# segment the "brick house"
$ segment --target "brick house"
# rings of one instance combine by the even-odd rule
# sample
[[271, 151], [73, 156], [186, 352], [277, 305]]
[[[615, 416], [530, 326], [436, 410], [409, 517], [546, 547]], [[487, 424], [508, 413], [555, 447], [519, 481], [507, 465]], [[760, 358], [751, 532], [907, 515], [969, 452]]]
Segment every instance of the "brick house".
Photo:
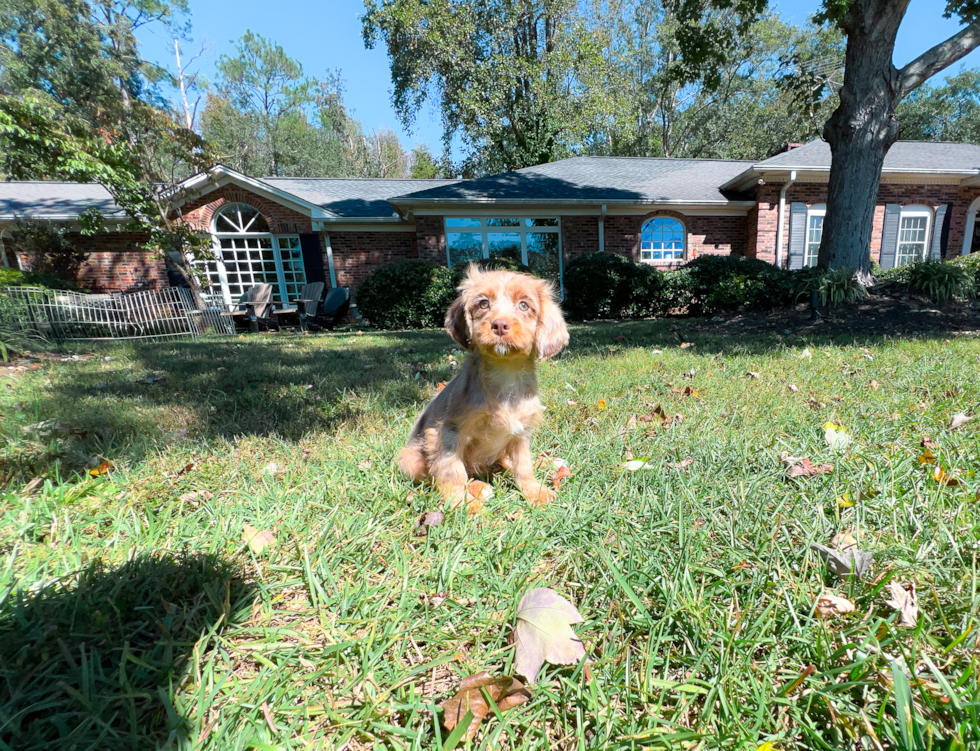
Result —
[[[355, 290], [372, 268], [409, 257], [452, 265], [490, 256], [511, 256], [560, 282], [564, 264], [580, 254], [601, 251], [619, 253], [637, 261], [669, 269], [704, 254], [745, 255], [793, 269], [816, 263], [824, 215], [831, 154], [826, 142], [814, 141], [757, 161], [607, 157], [579, 157], [472, 180], [254, 178], [219, 165], [208, 175], [197, 175], [180, 185], [180, 220], [214, 237], [215, 258], [204, 263], [213, 303], [229, 304], [257, 281], [272, 282], [277, 299], [292, 298], [304, 282], [320, 280]], [[871, 253], [885, 269], [919, 258], [947, 258], [972, 251], [980, 198], [980, 145], [898, 141], [886, 157], [876, 206]], [[66, 224], [85, 259], [73, 274], [80, 283], [96, 291], [151, 289], [170, 284], [164, 262], [139, 247], [147, 238], [124, 230], [126, 218], [102, 186], [44, 182], [0, 182], [0, 233], [3, 265], [27, 267], [31, 261], [17, 248], [16, 221], [30, 219]], [[99, 208], [110, 230], [92, 238], [76, 232], [80, 213]]]

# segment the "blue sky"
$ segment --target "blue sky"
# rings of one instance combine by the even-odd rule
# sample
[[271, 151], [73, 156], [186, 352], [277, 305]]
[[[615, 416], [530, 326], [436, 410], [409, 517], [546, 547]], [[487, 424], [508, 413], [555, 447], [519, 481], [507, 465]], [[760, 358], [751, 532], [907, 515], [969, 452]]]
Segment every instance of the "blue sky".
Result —
[[[383, 47], [367, 51], [363, 43], [359, 18], [363, 11], [363, 0], [234, 0], [191, 0], [193, 43], [187, 43], [188, 52], [205, 42], [208, 49], [200, 68], [210, 78], [215, 60], [222, 54], [231, 52], [234, 41], [249, 29], [281, 44], [289, 55], [300, 61], [308, 75], [320, 76], [327, 70], [340, 69], [347, 81], [346, 104], [368, 129], [387, 126], [396, 131], [407, 145], [426, 141], [437, 153], [440, 149], [440, 125], [432, 110], [423, 112], [410, 134], [400, 125], [391, 105], [390, 92], [391, 87], [387, 56]], [[957, 20], [942, 19], [941, 9], [946, 3], [939, 0], [912, 0], [897, 41], [895, 63], [900, 67], [928, 48], [955, 33], [959, 27]], [[775, 0], [772, 6], [787, 20], [801, 25], [821, 4], [813, 0]], [[146, 57], [172, 64], [172, 42], [158, 33], [143, 36]], [[964, 59], [967, 67], [980, 66], [979, 49]]]

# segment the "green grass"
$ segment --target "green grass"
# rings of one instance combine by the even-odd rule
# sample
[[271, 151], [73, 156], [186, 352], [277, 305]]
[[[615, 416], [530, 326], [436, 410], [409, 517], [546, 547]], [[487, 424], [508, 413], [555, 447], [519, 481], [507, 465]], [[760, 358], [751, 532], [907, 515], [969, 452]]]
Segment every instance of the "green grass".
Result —
[[[980, 346], [969, 339], [806, 341], [792, 337], [739, 340], [705, 335], [683, 350], [661, 323], [573, 326], [571, 347], [540, 370], [546, 422], [533, 447], [566, 458], [574, 472], [550, 508], [531, 510], [506, 478], [494, 479], [495, 495], [481, 515], [450, 514], [424, 538], [412, 534], [417, 517], [439, 505], [436, 495], [401, 478], [392, 462], [423, 402], [452, 374], [449, 354], [460, 354], [443, 332], [254, 336], [227, 341], [110, 346], [78, 359], [56, 357], [1, 375], [0, 520], [0, 749], [441, 748], [449, 735], [432, 710], [454, 692], [460, 677], [485, 669], [507, 673], [514, 658], [508, 639], [518, 601], [530, 587], [551, 586], [578, 606], [590, 668], [545, 666], [529, 703], [485, 721], [473, 748], [752, 749], [771, 740], [775, 749], [977, 748], [980, 741], [978, 545], [980, 518], [976, 479], [979, 419], [953, 434], [944, 429], [954, 411], [980, 411]], [[808, 548], [849, 529], [876, 558], [864, 581], [841, 582]], [[892, 579], [917, 585], [920, 615], [916, 629], [903, 629], [885, 599]], [[828, 475], [790, 482], [775, 455], [781, 451], [835, 465]], [[917, 461], [927, 434], [945, 470], [961, 470], [961, 485], [940, 486]], [[854, 601], [857, 613], [823, 621], [814, 615], [814, 601], [827, 588]], [[241, 538], [244, 523], [273, 530], [279, 542], [268, 556], [255, 557]], [[846, 454], [834, 454], [824, 445], [822, 424], [841, 422], [856, 439]], [[685, 419], [664, 432], [628, 419], [657, 405]], [[630, 474], [621, 470], [625, 447], [654, 468]], [[107, 475], [85, 472], [104, 459], [112, 463]], [[699, 397], [671, 393], [690, 384]]]

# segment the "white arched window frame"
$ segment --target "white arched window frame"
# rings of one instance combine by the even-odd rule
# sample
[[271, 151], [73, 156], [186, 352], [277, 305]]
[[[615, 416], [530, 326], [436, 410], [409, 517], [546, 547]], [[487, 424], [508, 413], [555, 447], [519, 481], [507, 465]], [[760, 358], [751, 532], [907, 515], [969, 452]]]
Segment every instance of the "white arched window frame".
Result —
[[922, 205], [902, 206], [900, 217], [899, 234], [895, 265], [901, 265], [929, 258], [929, 243], [933, 222], [934, 212], [930, 207]]
[[686, 228], [683, 222], [675, 217], [667, 216], [655, 216], [645, 221], [641, 227], [640, 246], [640, 262], [656, 265], [676, 263], [685, 261], [686, 243]]
[[807, 209], [806, 239], [804, 261], [804, 267], [817, 266], [820, 245], [826, 211], [826, 204], [814, 204]]
[[211, 226], [215, 260], [206, 264], [208, 277], [211, 283], [211, 302], [227, 305], [235, 304], [254, 284], [267, 283], [273, 285], [273, 301], [284, 303], [298, 298], [300, 289], [307, 283], [299, 236], [292, 234], [273, 234], [267, 222], [258, 210], [246, 203], [232, 203], [221, 207], [213, 216]]

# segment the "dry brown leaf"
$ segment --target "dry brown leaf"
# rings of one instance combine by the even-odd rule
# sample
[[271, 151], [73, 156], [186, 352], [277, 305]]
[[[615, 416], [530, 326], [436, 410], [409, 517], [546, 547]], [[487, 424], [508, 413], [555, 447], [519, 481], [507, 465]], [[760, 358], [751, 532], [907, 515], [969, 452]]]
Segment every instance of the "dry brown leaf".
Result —
[[490, 499], [493, 495], [493, 490], [492, 486], [485, 482], [474, 480], [469, 483], [467, 487], [467, 491], [470, 497], [483, 501]]
[[683, 342], [680, 344], [680, 348], [683, 349], [691, 348], [695, 346], [694, 343], [687, 342]]
[[917, 460], [920, 465], [929, 464], [936, 462], [937, 458], [931, 449], [932, 448], [926, 448], [926, 450], [919, 456]]
[[516, 646], [514, 670], [533, 682], [544, 662], [565, 665], [575, 663], [585, 658], [585, 651], [581, 640], [571, 628], [571, 624], [584, 621], [576, 608], [564, 598], [549, 588], [535, 588], [526, 593], [518, 605], [517, 620], [513, 634], [513, 640]]
[[842, 530], [835, 535], [830, 543], [832, 547], [842, 552], [857, 546], [857, 540], [851, 531]]
[[443, 711], [443, 726], [452, 731], [469, 711], [473, 718], [464, 736], [465, 740], [470, 741], [474, 738], [482, 721], [492, 710], [485, 697], [484, 688], [499, 712], [503, 712], [524, 703], [532, 697], [531, 691], [515, 678], [508, 676], [493, 677], [485, 671], [462, 679], [459, 690], [453, 697], [439, 705]]
[[889, 591], [892, 597], [885, 602], [900, 613], [900, 625], [904, 627], [913, 628], [917, 625], [918, 614], [917, 603], [917, 597], [914, 582], [906, 586], [892, 580], [889, 584]]
[[938, 448], [938, 445], [934, 443], [930, 437], [924, 436], [920, 442], [920, 446], [924, 448], [931, 449]]
[[787, 385], [787, 390], [793, 393], [798, 393], [799, 389], [796, 385], [792, 384]]
[[435, 388], [435, 393], [439, 393], [444, 390], [447, 384], [444, 382], [438, 382]]
[[372, 464], [370, 460], [363, 460], [358, 464], [358, 468], [362, 470], [369, 470], [372, 468]]
[[873, 379], [869, 382], [869, 386], [872, 390], [876, 391], [879, 389], [879, 385], [877, 381]]
[[973, 418], [968, 416], [964, 412], [960, 412], [953, 415], [947, 429], [951, 431], [955, 431], [962, 427]]
[[939, 464], [936, 464], [933, 469], [931, 475], [935, 481], [943, 485], [954, 487], [961, 484], [959, 479], [955, 476], [943, 470]]
[[826, 592], [818, 598], [816, 605], [816, 611], [819, 616], [823, 618], [828, 618], [834, 616], [854, 612], [855, 608], [854, 604], [845, 598], [829, 592]]
[[97, 476], [108, 473], [110, 467], [110, 463], [106, 460], [102, 459], [97, 466], [89, 470], [89, 474], [92, 476]]
[[414, 531], [415, 536], [425, 536], [429, 527], [437, 526], [444, 521], [444, 514], [439, 511], [433, 511], [422, 514], [417, 521]]
[[276, 544], [276, 539], [271, 530], [257, 530], [249, 524], [244, 524], [242, 538], [248, 545], [252, 552], [256, 555], [260, 555], [268, 549]]
[[571, 476], [572, 472], [566, 464], [558, 469], [552, 479], [552, 484], [555, 489], [559, 488], [563, 481], [565, 479]]
[[686, 470], [694, 461], [692, 457], [688, 457], [672, 465], [673, 468], [679, 470]]
[[753, 379], [758, 379], [760, 376], [759, 372], [747, 371], [745, 375]]
[[833, 471], [833, 465], [829, 464], [822, 464], [814, 465], [808, 458], [803, 458], [797, 463], [791, 465], [788, 470], [788, 475], [790, 478], [803, 477], [808, 477], [828, 473]]

